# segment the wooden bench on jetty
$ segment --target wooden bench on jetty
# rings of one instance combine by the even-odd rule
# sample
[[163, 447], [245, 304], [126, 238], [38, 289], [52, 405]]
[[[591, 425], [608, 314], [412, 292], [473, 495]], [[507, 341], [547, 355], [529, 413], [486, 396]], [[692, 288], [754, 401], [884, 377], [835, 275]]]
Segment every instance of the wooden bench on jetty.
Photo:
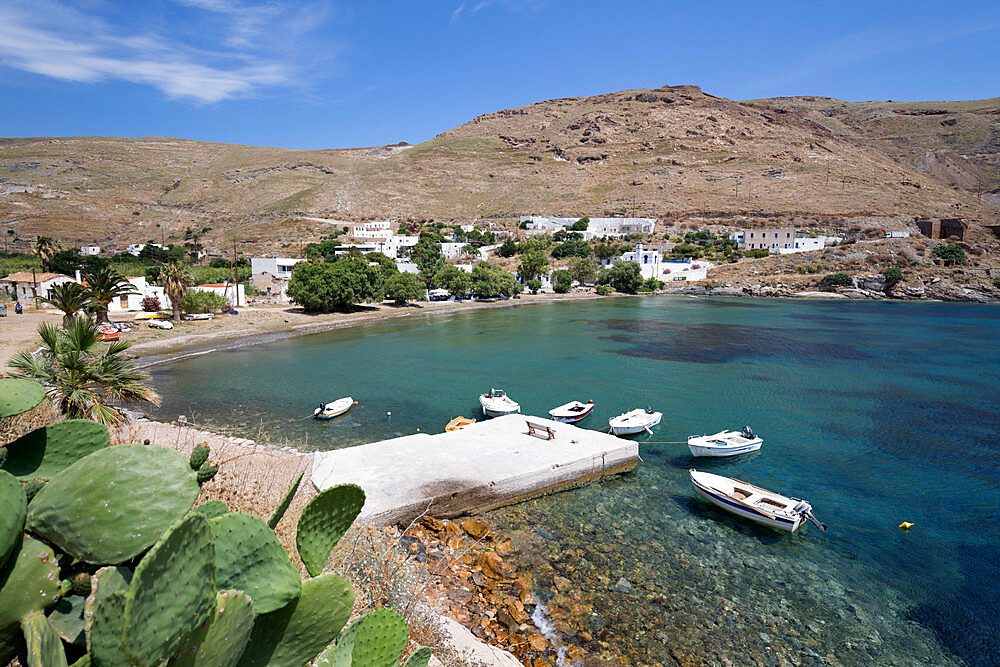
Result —
[[540, 433], [544, 433], [547, 434], [546, 440], [550, 440], [555, 439], [555, 431], [550, 427], [530, 421], [525, 421], [528, 428], [528, 435], [536, 436]]

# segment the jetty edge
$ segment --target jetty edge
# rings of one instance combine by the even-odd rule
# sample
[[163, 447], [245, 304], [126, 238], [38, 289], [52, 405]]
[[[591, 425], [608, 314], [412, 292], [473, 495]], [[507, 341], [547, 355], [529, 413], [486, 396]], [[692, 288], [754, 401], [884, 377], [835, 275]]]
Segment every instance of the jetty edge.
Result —
[[[635, 469], [638, 461], [638, 444], [606, 433], [538, 417], [516, 414], [478, 422], [457, 431], [434, 434], [419, 433], [333, 451], [314, 453], [311, 480], [319, 491], [341, 483], [359, 484], [366, 492], [366, 503], [358, 520], [375, 524], [405, 524], [425, 514], [445, 518], [478, 513], [523, 500], [579, 486]], [[529, 434], [528, 422], [550, 428], [554, 437], [543, 431]]]

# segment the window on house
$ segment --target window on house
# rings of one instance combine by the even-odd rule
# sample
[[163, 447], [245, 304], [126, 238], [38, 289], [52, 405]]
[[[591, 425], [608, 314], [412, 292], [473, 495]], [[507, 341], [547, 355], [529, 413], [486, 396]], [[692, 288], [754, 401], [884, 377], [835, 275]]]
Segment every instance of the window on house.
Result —
[[121, 296], [120, 299], [120, 307], [123, 309], [128, 309], [128, 296]]
[[790, 238], [790, 233], [786, 233], [786, 238]]

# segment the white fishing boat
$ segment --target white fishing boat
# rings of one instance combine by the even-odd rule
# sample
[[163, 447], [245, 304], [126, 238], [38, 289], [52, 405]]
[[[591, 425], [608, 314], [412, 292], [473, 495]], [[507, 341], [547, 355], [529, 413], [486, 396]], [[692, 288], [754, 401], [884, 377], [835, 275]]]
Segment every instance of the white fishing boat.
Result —
[[744, 426], [743, 431], [723, 431], [712, 435], [692, 436], [688, 438], [687, 443], [692, 455], [698, 457], [722, 457], [733, 456], [759, 450], [763, 442], [762, 438], [758, 437], [749, 426]]
[[585, 403], [574, 400], [550, 410], [548, 413], [553, 420], [565, 423], [574, 423], [582, 420], [591, 414], [595, 406], [592, 400]]
[[344, 414], [357, 404], [353, 399], [354, 398], [347, 396], [328, 403], [321, 403], [319, 407], [314, 410], [313, 414], [316, 419], [325, 420], [329, 420]]
[[189, 313], [184, 317], [188, 320], [209, 320], [214, 318], [216, 316], [212, 313], [195, 313], [193, 314]]
[[507, 415], [521, 412], [519, 404], [511, 399], [503, 390], [492, 388], [489, 392], [480, 396], [479, 400], [484, 415], [488, 417], [493, 417]]
[[662, 418], [662, 413], [654, 411], [649, 407], [645, 408], [639, 408], [632, 410], [610, 419], [609, 424], [614, 435], [628, 435], [640, 433], [644, 431], [651, 432], [650, 429], [659, 424]]
[[807, 520], [825, 532], [827, 527], [814, 516], [810, 503], [794, 497], [788, 497], [763, 489], [742, 481], [692, 469], [689, 471], [691, 480], [699, 494], [720, 508], [758, 523], [789, 532], [794, 532]]

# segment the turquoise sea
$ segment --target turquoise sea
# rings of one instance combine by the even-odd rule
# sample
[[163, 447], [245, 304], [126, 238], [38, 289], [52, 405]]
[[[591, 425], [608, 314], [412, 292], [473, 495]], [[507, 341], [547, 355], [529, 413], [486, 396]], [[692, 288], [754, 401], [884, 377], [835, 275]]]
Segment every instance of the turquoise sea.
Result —
[[[157, 416], [173, 420], [179, 414], [221, 426], [261, 426], [270, 436], [314, 449], [337, 448], [422, 431], [439, 432], [454, 415], [478, 416], [477, 395], [493, 386], [505, 388], [527, 414], [540, 415], [569, 399], [595, 400], [595, 413], [582, 426], [606, 430], [608, 417], [646, 404], [664, 412], [663, 424], [645, 441], [681, 441], [687, 436], [750, 424], [766, 440], [761, 452], [732, 460], [694, 461], [683, 444], [641, 444], [642, 463], [634, 474], [493, 512], [489, 519], [513, 535], [520, 558], [537, 572], [538, 594], [561, 639], [604, 657], [624, 656], [631, 664], [691, 662], [714, 664], [997, 664], [1000, 636], [1000, 308], [982, 305], [645, 297], [548, 304], [414, 317], [228, 349], [150, 367], [156, 387], [165, 397]], [[686, 475], [690, 466], [717, 472], [810, 500], [829, 533], [808, 526], [794, 535], [780, 534], [727, 515], [696, 498]], [[307, 419], [316, 404], [346, 395], [360, 402], [348, 416], [326, 424]], [[903, 520], [916, 524], [908, 533], [896, 527]]]

